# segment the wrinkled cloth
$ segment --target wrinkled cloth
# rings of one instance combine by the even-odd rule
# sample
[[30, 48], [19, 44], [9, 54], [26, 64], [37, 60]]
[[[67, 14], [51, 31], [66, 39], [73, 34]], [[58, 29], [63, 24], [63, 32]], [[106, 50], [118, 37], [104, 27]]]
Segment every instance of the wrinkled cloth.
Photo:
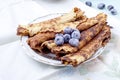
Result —
[[[81, 8], [81, 9], [85, 11], [85, 14], [89, 17], [95, 16], [99, 12], [93, 9], [86, 6], [79, 1], [77, 0], [69, 0], [63, 1], [59, 3], [53, 4], [55, 3], [49, 3], [41, 2], [45, 4], [41, 4], [38, 0], [34, 1], [28, 1], [27, 0], [22, 2], [14, 4], [11, 6], [5, 8], [0, 11], [0, 20], [1, 24], [0, 35], [0, 80], [119, 80], [120, 78], [120, 30], [120, 25], [119, 21], [112, 17], [108, 15], [108, 24], [109, 24], [114, 27], [111, 29], [112, 33], [112, 38], [110, 42], [106, 47], [105, 49], [99, 57], [95, 59], [90, 62], [83, 64], [76, 68], [70, 67], [55, 67], [38, 62], [34, 60], [26, 54], [27, 51], [23, 49], [20, 43], [19, 39], [20, 38], [16, 36], [16, 29], [19, 23], [20, 24], [26, 24], [30, 22], [34, 19], [41, 16], [52, 13], [56, 13], [61, 12], [59, 13], [67, 12], [76, 6]], [[49, 10], [45, 5], [50, 6]]]

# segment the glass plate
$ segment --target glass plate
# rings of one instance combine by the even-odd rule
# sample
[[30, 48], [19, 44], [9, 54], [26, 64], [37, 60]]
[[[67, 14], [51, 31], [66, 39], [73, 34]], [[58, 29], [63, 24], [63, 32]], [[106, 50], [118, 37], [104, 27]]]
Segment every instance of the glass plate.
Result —
[[[42, 63], [54, 66], [72, 66], [70, 65], [66, 65], [62, 64], [60, 60], [57, 60], [55, 59], [46, 57], [35, 51], [31, 49], [29, 45], [28, 45], [26, 41], [27, 41], [28, 37], [26, 36], [22, 36], [20, 39], [22, 47], [25, 49], [27, 55], [34, 59], [35, 60]], [[30, 22], [30, 23], [34, 23], [43, 21], [57, 17], [62, 15], [66, 13], [53, 13], [55, 14], [50, 14], [45, 16], [39, 17]], [[96, 58], [103, 52], [104, 48], [103, 46], [102, 48], [101, 48], [98, 50], [96, 52], [93, 56], [84, 62], [83, 63], [89, 62], [90, 61]], [[50, 55], [46, 55], [48, 56]], [[50, 56], [51, 57], [51, 54]]]

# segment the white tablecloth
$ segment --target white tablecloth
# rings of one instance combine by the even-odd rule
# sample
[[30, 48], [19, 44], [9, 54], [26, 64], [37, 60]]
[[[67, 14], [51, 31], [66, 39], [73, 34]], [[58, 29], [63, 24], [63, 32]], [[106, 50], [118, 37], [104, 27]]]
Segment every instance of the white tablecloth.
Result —
[[0, 14], [0, 23], [1, 21], [0, 37], [0, 80], [74, 80], [102, 80], [119, 80], [120, 78], [120, 52], [119, 47], [120, 41], [120, 37], [119, 35], [120, 31], [120, 27], [119, 29], [120, 24], [118, 20], [114, 19], [113, 17], [109, 17], [108, 22], [111, 22], [108, 24], [110, 24], [115, 27], [112, 31], [113, 33], [113, 39], [112, 39], [110, 44], [109, 44], [104, 52], [102, 53], [105, 53], [98, 58], [89, 63], [87, 63], [76, 68], [68, 67], [55, 67], [46, 65], [38, 62], [32, 59], [28, 56], [25, 54], [25, 50], [21, 47], [19, 39], [20, 38], [16, 36], [16, 29], [19, 23], [20, 24], [26, 24], [33, 20], [34, 19], [41, 16], [52, 13], [66, 12], [70, 11], [73, 7], [77, 6], [79, 7], [87, 13], [85, 14], [90, 16], [88, 17], [94, 16], [98, 13], [97, 11], [92, 9], [92, 8], [87, 7], [79, 1], [77, 0], [66, 0], [59, 3], [48, 3], [44, 1], [34, 0], [35, 1], [31, 1], [27, 0], [29, 1], [19, 1], [19, 3], [16, 3], [10, 6], [6, 6], [6, 8], [0, 8], [1, 9]]

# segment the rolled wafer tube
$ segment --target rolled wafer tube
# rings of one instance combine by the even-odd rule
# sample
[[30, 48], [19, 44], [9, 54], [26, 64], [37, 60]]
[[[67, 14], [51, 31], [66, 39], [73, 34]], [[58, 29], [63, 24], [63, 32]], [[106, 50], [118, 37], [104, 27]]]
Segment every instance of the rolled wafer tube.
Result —
[[46, 48], [47, 48], [53, 53], [57, 54], [58, 56], [62, 54], [66, 54], [73, 53], [77, 51], [79, 50], [77, 49], [80, 49], [85, 45], [92, 39], [102, 30], [103, 26], [106, 26], [104, 25], [98, 24], [82, 32], [81, 33], [81, 38], [79, 44], [79, 46], [77, 47], [73, 47], [69, 44], [63, 44], [62, 46], [58, 46], [54, 43], [53, 39], [51, 42], [51, 40], [49, 41], [45, 41], [44, 44], [43, 42], [41, 46], [41, 50], [44, 54], [45, 52], [44, 53], [45, 49]]
[[37, 48], [41, 45], [39, 44], [45, 41], [49, 39], [47, 38], [52, 39], [53, 39], [55, 35], [55, 33], [53, 32], [45, 32], [47, 33], [42, 33], [38, 34], [33, 37], [32, 37], [27, 40], [28, 46], [29, 44], [32, 49], [36, 49], [39, 50], [39, 48]]
[[49, 40], [44, 42], [40, 45], [42, 46], [39, 46], [41, 50], [40, 51], [41, 53], [45, 53], [46, 55], [47, 52], [51, 52], [51, 49], [55, 47], [56, 46], [57, 46], [54, 42], [54, 40]]
[[52, 52], [58, 55], [63, 54], [68, 54], [73, 53], [77, 51], [83, 47], [85, 45], [92, 39], [102, 30], [103, 26], [106, 26], [104, 25], [98, 24], [94, 26], [82, 32], [81, 31], [81, 36], [80, 40], [79, 45], [78, 47], [74, 47], [67, 43], [68, 44], [64, 44], [61, 46], [55, 46], [55, 47], [51, 49], [51, 53]]
[[[102, 24], [104, 23], [105, 25], [107, 16], [105, 14], [101, 13], [99, 14], [95, 17], [87, 19], [88, 20], [82, 23], [78, 23], [80, 24], [76, 27], [80, 30], [83, 30], [89, 28], [91, 29], [89, 29], [87, 30], [82, 32], [81, 35], [81, 40], [79, 46], [80, 44], [79, 48], [73, 47], [68, 44], [64, 44], [63, 46], [58, 46], [54, 45], [54, 47], [52, 44], [51, 52], [59, 54], [59, 53], [63, 53], [61, 54], [66, 53], [64, 54], [68, 53], [72, 53], [75, 52], [82, 47], [88, 42], [96, 35], [97, 35], [102, 28], [103, 27]], [[44, 46], [45, 47], [44, 45], [46, 45], [48, 47], [45, 48], [50, 47], [48, 46], [47, 45], [48, 44], [49, 45], [52, 43], [47, 43], [48, 42], [50, 41], [48, 41], [44, 43], [43, 44], [41, 47], [43, 48], [40, 48], [44, 50]], [[91, 27], [93, 28], [90, 28], [91, 26], [95, 25], [95, 28]], [[98, 21], [99, 19], [99, 23]], [[100, 25], [101, 23], [101, 27]]]
[[98, 20], [94, 18], [89, 18], [86, 22], [79, 24], [77, 27], [78, 30], [82, 31], [89, 28], [94, 25], [98, 23]]
[[[64, 29], [68, 26], [72, 28], [76, 28], [76, 27], [79, 24], [85, 23], [88, 24], [89, 22], [91, 22], [90, 24], [92, 24], [92, 25], [89, 25], [89, 27], [87, 26], [87, 28], [90, 28], [92, 25], [95, 25], [94, 20], [95, 19], [95, 21], [99, 22], [96, 19], [96, 18], [93, 17], [93, 18], [90, 18], [89, 21], [86, 19], [86, 17], [83, 17], [82, 20], [79, 21], [75, 21], [75, 22], [69, 22], [69, 23], [60, 24], [57, 27], [51, 26], [50, 28], [47, 28], [46, 27], [42, 29], [44, 30], [44, 35], [46, 32], [52, 32], [53, 33], [54, 32], [56, 34], [56, 33], [62, 33]], [[50, 36], [50, 34], [49, 34], [49, 37], [46, 36], [42, 36], [42, 37], [40, 36], [41, 35], [41, 33], [39, 33], [38, 34], [30, 38], [30, 39], [28, 39], [28, 44], [31, 46], [32, 46], [33, 49], [35, 49], [37, 45], [40, 45], [43, 42], [47, 40], [50, 40], [51, 39], [54, 38], [55, 35], [54, 36]], [[79, 28], [79, 27], [84, 27], [84, 26], [79, 26], [79, 27], [77, 27], [78, 29], [82, 29], [83, 30], [83, 28]], [[102, 20], [106, 21], [104, 19], [102, 19], [102, 17], [100, 17]], [[86, 23], [86, 20], [88, 21], [88, 23]], [[36, 41], [38, 42], [36, 43]], [[43, 38], [43, 39], [40, 38]], [[36, 37], [38, 37], [36, 38]], [[43, 39], [45, 39], [43, 40]], [[98, 15], [97, 15], [98, 16]], [[100, 19], [99, 19], [100, 20]], [[93, 23], [92, 22], [93, 22]], [[86, 26], [85, 27], [86, 27]], [[85, 28], [86, 29], [86, 28]], [[43, 33], [43, 32], [42, 32]], [[47, 34], [48, 35], [48, 34]], [[41, 40], [42, 40], [42, 41]], [[34, 41], [35, 41], [35, 42]], [[36, 43], [36, 44], [35, 43]], [[72, 48], [71, 48], [72, 49]], [[67, 50], [67, 49], [66, 50]], [[74, 50], [74, 49], [73, 50]]]
[[[28, 43], [32, 49], [37, 49], [35, 48], [39, 46], [40, 45], [42, 45], [40, 44], [46, 41], [54, 38], [56, 33], [62, 33], [65, 27], [66, 28], [68, 26], [70, 26], [72, 28], [76, 28], [76, 27], [79, 23], [79, 21], [74, 21], [76, 22], [71, 22], [58, 25], [58, 28], [55, 29], [52, 27], [47, 30], [48, 29], [44, 29], [48, 31], [44, 32], [41, 32], [32, 37], [28, 38], [27, 43], [28, 41]], [[56, 31], [58, 32], [55, 32]]]
[[[104, 25], [107, 26], [105, 25], [106, 23], [106, 18], [107, 18], [106, 14], [101, 13], [99, 14], [95, 17], [89, 19], [85, 22], [80, 24], [84, 25], [83, 24], [86, 26], [83, 26], [82, 28], [82, 26], [81, 25], [77, 26], [77, 28], [82, 30], [85, 29], [87, 27], [88, 28], [88, 26], [92, 26], [93, 24], [94, 26], [84, 31], [81, 33], [81, 40], [80, 40], [78, 48], [70, 46], [69, 44], [65, 44], [61, 46], [56, 46], [50, 50], [53, 51], [51, 52], [58, 54], [58, 55], [63, 54], [73, 53], [77, 51], [77, 50], [82, 48], [83, 46], [87, 44], [87, 42], [88, 42], [96, 36], [102, 29]], [[99, 20], [99, 23], [96, 24], [96, 19]], [[83, 27], [86, 27], [85, 28], [83, 28]], [[90, 24], [88, 25], [87, 24]], [[86, 23], [86, 25], [85, 24]]]
[[90, 58], [99, 48], [103, 47], [103, 42], [105, 44], [107, 39], [109, 39], [111, 35], [110, 30], [111, 29], [107, 26], [105, 26], [103, 30], [92, 40], [85, 46], [77, 52], [73, 54], [69, 54], [62, 57], [61, 59], [62, 63], [66, 65], [69, 64], [74, 65], [72, 66], [77, 66], [81, 63]]
[[94, 25], [98, 23], [105, 24], [106, 23], [107, 15], [103, 13], [98, 14], [96, 17], [94, 17], [87, 19], [87, 21], [78, 25], [77, 28], [77, 29], [81, 31], [89, 28]]
[[101, 24], [105, 24], [107, 20], [107, 15], [103, 13], [99, 13], [96, 17], [96, 18]]
[[32, 36], [40, 32], [44, 32], [41, 30], [45, 30], [42, 28], [48, 28], [52, 26], [56, 26], [55, 27], [60, 24], [68, 22], [70, 22], [74, 21], [78, 19], [82, 19], [80, 18], [83, 17], [84, 12], [80, 10], [81, 9], [75, 7], [75, 8], [71, 10], [73, 11], [68, 12], [70, 13], [65, 14], [62, 16], [56, 18], [41, 22], [37, 23], [30, 24], [26, 25], [19, 25], [17, 31], [17, 35], [26, 36], [27, 35]]

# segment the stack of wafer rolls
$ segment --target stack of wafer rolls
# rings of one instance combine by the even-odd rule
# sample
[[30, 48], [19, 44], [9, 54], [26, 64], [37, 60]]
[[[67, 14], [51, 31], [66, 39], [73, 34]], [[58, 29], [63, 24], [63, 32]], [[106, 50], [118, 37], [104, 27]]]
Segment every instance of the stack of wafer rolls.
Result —
[[[52, 52], [58, 55], [59, 57], [61, 53], [62, 55], [65, 54], [73, 53], [80, 49], [85, 45], [99, 33], [102, 29], [104, 25], [106, 25], [105, 21], [106, 23], [106, 18], [107, 18], [105, 14], [101, 14], [101, 13], [96, 16], [97, 17], [90, 18], [85, 22], [82, 23], [77, 26], [77, 29], [81, 31], [82, 31], [81, 34], [81, 38], [79, 44], [79, 46], [77, 47], [73, 47], [69, 44], [64, 44], [61, 46], [56, 46], [54, 42], [54, 41], [49, 40], [51, 41], [47, 41], [43, 43], [42, 42], [41, 48], [41, 52], [42, 50], [43, 54], [45, 49], [43, 48], [47, 48], [51, 50], [51, 52]], [[98, 21], [99, 19], [99, 23]]]
[[[63, 15], [59, 17], [45, 21], [37, 23], [30, 24], [26, 25], [19, 25], [17, 29], [17, 35], [26, 36], [26, 35], [33, 36], [38, 33], [41, 32], [45, 32], [50, 29], [55, 28], [52, 30], [57, 29], [59, 29], [56, 27], [60, 24], [71, 22], [78, 20], [81, 20], [79, 19], [83, 18], [83, 16], [84, 12], [80, 10], [80, 9], [75, 7], [74, 10], [73, 8], [71, 12], [70, 10], [70, 12]], [[57, 30], [56, 31], [57, 33]], [[59, 30], [58, 31], [59, 33]]]
[[[68, 13], [65, 14], [59, 17], [57, 17], [53, 19], [47, 20], [42, 22], [29, 24], [27, 25], [19, 25], [17, 31], [17, 35], [22, 36], [28, 36], [28, 40], [26, 41], [30, 47], [34, 50], [36, 50], [41, 53], [46, 54], [49, 52], [57, 56], [57, 59], [58, 57], [60, 61], [61, 59], [62, 64], [69, 65], [77, 66], [83, 62], [87, 60], [93, 55], [94, 55], [96, 51], [100, 49], [100, 48], [105, 46], [109, 41], [111, 37], [111, 33], [109, 25], [107, 25], [107, 15], [103, 13], [100, 13], [94, 17], [88, 18], [84, 15], [84, 11], [78, 8], [74, 8], [73, 10]], [[73, 29], [78, 29], [80, 32], [81, 37], [80, 38], [78, 46], [76, 47], [71, 46], [69, 43], [64, 43], [64, 44], [59, 46], [55, 44], [54, 40], [55, 36], [55, 35], [60, 33], [64, 34], [64, 29], [67, 27], [69, 27]]]
[[[36, 49], [36, 47], [37, 47], [43, 43], [44, 42], [51, 39], [54, 39], [55, 35], [55, 34], [60, 33], [62, 33], [65, 28], [69, 26], [72, 28], [76, 28], [76, 26], [81, 22], [77, 21], [74, 22], [71, 22], [57, 25], [56, 27], [58, 28], [54, 29], [54, 26], [53, 26], [44, 30], [47, 30], [44, 32], [40, 32], [34, 36], [29, 38], [27, 41], [28, 43], [31, 47], [31, 48]], [[83, 21], [84, 21], [84, 20], [83, 19]]]
[[73, 54], [69, 54], [62, 57], [61, 59], [63, 64], [68, 65], [66, 64], [70, 64], [74, 66], [77, 66], [81, 63], [88, 59], [100, 48], [106, 45], [108, 41], [109, 41], [111, 36], [110, 28], [107, 24], [106, 26], [104, 26], [101, 32], [94, 38], [85, 46], [77, 52]]
[[32, 36], [27, 40], [27, 41], [31, 48], [34, 49], [39, 50], [39, 48], [38, 48], [41, 44], [42, 43], [46, 41], [54, 38], [56, 33], [62, 33], [65, 28], [69, 26], [72, 28], [76, 28], [77, 25], [86, 21], [87, 19], [88, 18], [84, 15], [83, 14], [85, 13], [78, 8], [74, 8], [72, 11], [62, 16], [58, 17], [54, 19], [50, 19], [50, 20], [38, 23], [32, 24], [26, 26], [22, 25], [22, 26], [20, 25], [17, 30], [17, 35], [23, 35], [21, 36], [26, 35]]

